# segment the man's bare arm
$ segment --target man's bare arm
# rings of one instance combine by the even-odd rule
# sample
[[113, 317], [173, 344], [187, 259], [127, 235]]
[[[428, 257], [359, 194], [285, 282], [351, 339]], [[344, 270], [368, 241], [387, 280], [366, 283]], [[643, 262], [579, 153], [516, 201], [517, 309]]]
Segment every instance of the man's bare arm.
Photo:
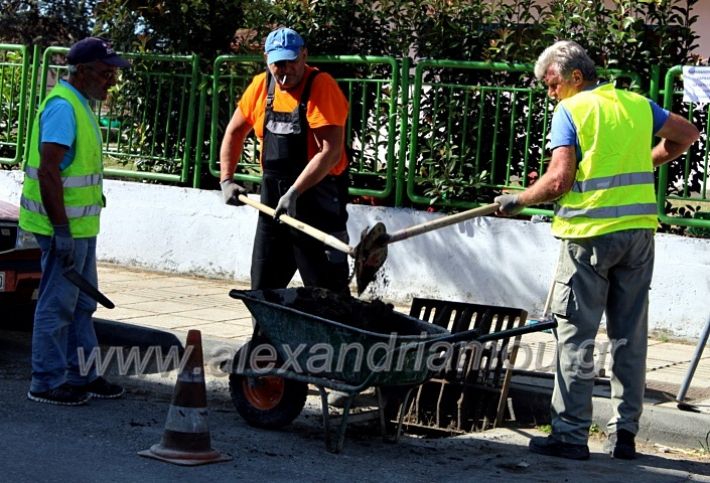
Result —
[[657, 167], [675, 159], [685, 152], [694, 142], [698, 140], [700, 134], [697, 128], [691, 122], [672, 112], [662, 127], [655, 135], [662, 139], [652, 150], [653, 167]]

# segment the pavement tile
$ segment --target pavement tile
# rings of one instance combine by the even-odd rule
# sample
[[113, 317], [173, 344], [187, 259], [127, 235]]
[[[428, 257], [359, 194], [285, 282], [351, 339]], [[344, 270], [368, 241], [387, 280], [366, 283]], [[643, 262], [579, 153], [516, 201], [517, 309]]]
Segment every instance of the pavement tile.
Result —
[[221, 322], [214, 322], [201, 325], [199, 328], [204, 336], [208, 336], [233, 339], [245, 339], [252, 335], [251, 323], [249, 323], [249, 327], [247, 328], [241, 325]]
[[[111, 320], [120, 321], [128, 321], [140, 317], [155, 315], [155, 313], [143, 310], [139, 310], [126, 307], [121, 307], [117, 306], [113, 309], [109, 309], [99, 306], [95, 313], [95, 317]], [[106, 295], [110, 298], [112, 296]]]
[[194, 304], [192, 304], [185, 300], [185, 297], [178, 300], [159, 300], [142, 302], [131, 304], [129, 308], [147, 311], [155, 313], [178, 313], [190, 311], [201, 306]]
[[[111, 292], [110, 299], [117, 306], [127, 306], [132, 304], [154, 300], [155, 294], [151, 293], [144, 293], [140, 295], [132, 293], [126, 292]], [[109, 293], [108, 291], [104, 290], [104, 293]]]
[[127, 289], [166, 289], [170, 287], [187, 286], [189, 287], [194, 285], [193, 281], [189, 279], [173, 278], [161, 276], [161, 277], [145, 279], [136, 279], [121, 281], [115, 281], [111, 283], [118, 289], [124, 288]]
[[204, 285], [196, 286], [189, 285], [179, 286], [174, 286], [162, 289], [163, 292], [184, 296], [197, 296], [201, 297], [211, 295], [223, 294], [229, 299], [228, 293], [229, 289], [216, 286], [211, 286], [208, 284]]
[[236, 310], [227, 309], [210, 307], [211, 308], [204, 308], [180, 312], [187, 317], [199, 319], [216, 322], [224, 322], [240, 318], [239, 312]]
[[124, 322], [164, 329], [176, 329], [185, 330], [210, 323], [208, 321], [181, 316], [177, 314], [158, 314], [156, 315], [151, 315], [134, 318]]

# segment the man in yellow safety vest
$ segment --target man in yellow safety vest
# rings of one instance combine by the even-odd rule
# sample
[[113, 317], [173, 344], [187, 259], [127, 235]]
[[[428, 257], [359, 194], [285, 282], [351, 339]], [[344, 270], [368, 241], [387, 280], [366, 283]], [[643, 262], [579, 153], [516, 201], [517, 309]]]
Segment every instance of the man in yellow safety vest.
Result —
[[88, 37], [74, 44], [67, 55], [69, 75], [67, 80], [60, 80], [40, 106], [30, 133], [28, 158], [24, 166], [24, 178], [20, 212], [20, 227], [36, 236], [42, 252], [42, 276], [34, 322], [32, 348], [32, 379], [27, 397], [32, 401], [62, 405], [84, 405], [90, 397], [118, 398], [125, 390], [97, 374], [95, 368], [82, 367], [81, 350], [87, 360], [98, 345], [92, 319], [97, 303], [64, 278], [64, 272], [72, 268], [96, 287], [97, 281], [96, 246], [102, 202], [102, 141], [100, 131], [89, 100], [107, 100], [108, 91], [116, 82], [118, 68], [130, 67], [128, 61], [118, 56], [106, 39]]
[[[552, 432], [550, 436], [532, 438], [529, 447], [532, 452], [574, 459], [589, 459], [588, 434], [592, 421], [593, 357], [594, 340], [604, 312], [608, 336], [615, 342], [611, 373], [611, 396], [614, 415], [608, 424], [608, 438], [605, 450], [615, 458], [630, 459], [635, 457], [635, 436], [638, 430], [644, 394], [647, 341], [648, 299], [654, 260], [654, 233], [658, 225], [653, 169], [678, 157], [700, 136], [697, 128], [681, 117], [665, 110], [645, 97], [597, 81], [595, 65], [581, 46], [572, 41], [558, 41], [540, 55], [535, 66], [535, 76], [545, 82], [550, 97], [559, 101], [552, 120], [550, 135], [551, 161], [545, 175], [520, 194], [503, 194], [494, 200], [500, 204], [499, 214], [510, 216], [517, 214], [526, 206], [557, 200], [552, 226], [553, 235], [562, 240], [551, 309], [558, 323], [558, 360], [552, 403]], [[653, 147], [653, 135], [661, 141]]]

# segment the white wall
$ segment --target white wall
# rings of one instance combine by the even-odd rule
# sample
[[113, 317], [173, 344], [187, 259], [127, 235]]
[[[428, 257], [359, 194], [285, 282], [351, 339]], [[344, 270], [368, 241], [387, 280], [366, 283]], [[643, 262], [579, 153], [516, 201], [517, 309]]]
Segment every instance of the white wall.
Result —
[[[364, 295], [405, 303], [418, 296], [524, 308], [532, 319], [541, 314], [557, 258], [558, 242], [551, 236], [548, 224], [488, 217], [481, 217], [390, 245], [387, 261]], [[99, 260], [146, 269], [248, 281], [253, 237], [258, 211], [249, 207], [224, 206], [220, 192], [110, 180], [104, 183], [108, 204], [102, 215], [102, 231], [99, 237], [98, 254]], [[656, 263], [651, 295], [650, 323], [651, 329], [666, 329], [681, 337], [697, 337], [710, 316], [710, 240], [659, 234], [656, 238]], [[382, 220], [390, 233], [440, 216], [415, 210], [349, 205], [351, 246], [356, 244], [363, 229]], [[22, 177], [18, 171], [0, 171], [0, 199], [18, 203]]]

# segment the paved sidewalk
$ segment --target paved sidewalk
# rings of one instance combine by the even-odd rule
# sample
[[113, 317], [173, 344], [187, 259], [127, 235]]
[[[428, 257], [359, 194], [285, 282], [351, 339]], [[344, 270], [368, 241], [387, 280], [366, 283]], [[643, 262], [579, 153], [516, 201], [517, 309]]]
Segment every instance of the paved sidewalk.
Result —
[[[100, 307], [96, 314], [97, 318], [167, 330], [179, 334], [198, 328], [204, 337], [235, 342], [235, 347], [249, 338], [252, 332], [251, 316], [241, 301], [231, 298], [228, 294], [231, 289], [248, 289], [247, 285], [229, 281], [136, 270], [108, 264], [99, 264], [99, 288], [116, 304], [116, 309], [110, 310]], [[675, 397], [684, 378], [695, 350], [694, 344], [650, 338], [647, 365], [646, 415], [650, 408], [659, 408], [663, 414], [661, 423], [672, 426], [677, 425], [697, 426], [700, 420], [701, 427], [695, 429], [698, 436], [710, 430], [710, 349], [706, 350], [695, 372], [686, 400], [704, 414], [692, 414], [697, 419], [678, 421], [672, 419], [689, 414], [676, 409]], [[536, 333], [524, 336], [515, 368], [538, 372], [552, 372], [555, 344], [552, 334]], [[597, 367], [605, 369], [608, 376], [609, 355], [603, 350], [607, 337], [600, 333], [596, 355]], [[595, 416], [609, 409], [597, 410], [597, 399], [608, 397], [608, 386], [601, 377], [595, 389]], [[409, 307], [397, 306], [396, 310], [407, 313]], [[662, 408], [669, 408], [670, 419], [663, 413]]]

